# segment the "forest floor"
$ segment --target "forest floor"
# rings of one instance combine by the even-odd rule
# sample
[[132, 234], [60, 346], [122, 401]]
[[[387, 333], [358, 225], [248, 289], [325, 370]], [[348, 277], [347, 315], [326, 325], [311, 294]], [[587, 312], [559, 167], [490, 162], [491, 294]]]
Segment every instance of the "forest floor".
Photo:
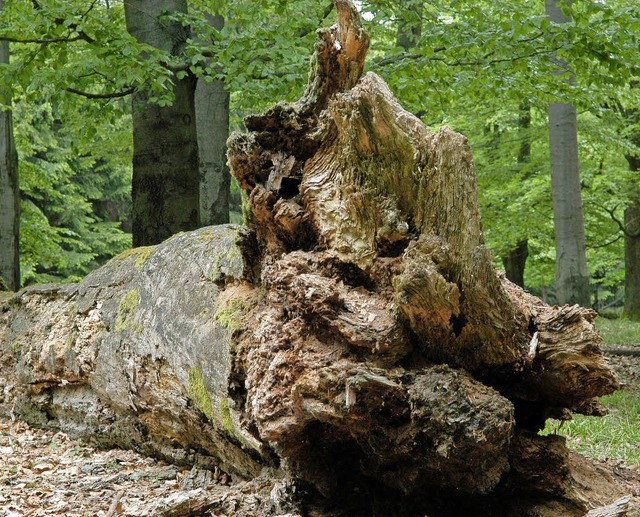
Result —
[[99, 450], [80, 441], [72, 440], [66, 434], [36, 429], [22, 422], [0, 419], [0, 517], [67, 515], [101, 517], [119, 515], [135, 516], [188, 515], [188, 506], [197, 507], [204, 496], [214, 499], [216, 493], [223, 492], [228, 480], [227, 476], [195, 469], [191, 470], [170, 465], [124, 450]]
[[[111, 517], [117, 515], [142, 517], [147, 516], [172, 516], [202, 514], [215, 515], [215, 511], [200, 511], [216, 506], [216, 500], [224, 507], [224, 500], [238, 491], [249, 493], [257, 488], [246, 482], [232, 486], [227, 474], [173, 466], [126, 450], [100, 450], [80, 441], [73, 440], [63, 433], [36, 429], [23, 422], [0, 419], [0, 517], [45, 516], [74, 516]], [[640, 357], [614, 356], [611, 360], [623, 381], [640, 393]], [[634, 495], [640, 495], [640, 476], [637, 466], [628, 471], [620, 460], [597, 461], [597, 463], [613, 470], [634, 488]]]

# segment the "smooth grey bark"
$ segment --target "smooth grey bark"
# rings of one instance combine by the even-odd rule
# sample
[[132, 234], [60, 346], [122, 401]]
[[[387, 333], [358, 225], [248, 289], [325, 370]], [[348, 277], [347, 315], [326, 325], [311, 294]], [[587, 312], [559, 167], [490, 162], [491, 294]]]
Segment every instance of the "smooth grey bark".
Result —
[[[195, 98], [197, 131], [199, 152], [200, 182], [200, 217], [202, 226], [221, 224], [229, 222], [229, 202], [230, 176], [226, 161], [226, 142], [229, 135], [229, 94], [225, 89], [223, 80], [215, 80], [209, 83], [200, 77], [197, 84]], [[214, 16], [207, 16], [212, 26], [219, 31], [224, 25], [224, 18], [218, 14]]]
[[[568, 103], [549, 103], [549, 130], [553, 209], [556, 247], [556, 296], [559, 304], [579, 304], [585, 306], [590, 306], [589, 276], [586, 257], [586, 243], [580, 185], [577, 132], [577, 117], [575, 107]], [[572, 19], [565, 15], [555, 0], [545, 0], [545, 10], [552, 23], [567, 23]], [[569, 70], [567, 63], [554, 57], [553, 62], [558, 68], [558, 75]]]
[[[175, 98], [171, 106], [162, 106], [148, 103], [148, 93], [141, 91], [135, 93], [132, 98], [134, 143], [132, 192], [133, 210], [133, 245], [138, 246], [158, 243], [178, 232], [200, 227], [198, 153], [195, 110], [195, 96], [196, 78], [190, 73], [184, 79], [173, 78], [173, 91]], [[187, 4], [185, 0], [172, 0], [160, 3], [149, 0], [131, 0], [124, 3], [127, 31], [139, 41], [169, 52], [173, 55], [179, 55], [189, 35], [189, 30], [178, 23], [160, 20], [159, 16], [167, 11], [187, 13]]]
[[[625, 250], [625, 286], [624, 309], [625, 316], [636, 320], [640, 320], [640, 196], [636, 194], [629, 205], [625, 210], [624, 215], [624, 221], [623, 225]], [[631, 171], [640, 171], [640, 157], [632, 156], [626, 156]]]
[[[529, 252], [528, 247], [528, 239], [526, 236], [519, 239], [513, 248], [502, 257], [502, 261], [505, 269], [506, 277], [520, 287], [524, 288], [524, 273]], [[528, 163], [531, 155], [531, 144], [528, 132], [531, 124], [531, 114], [529, 102], [524, 102], [520, 108], [520, 115], [518, 121], [518, 125], [522, 139], [520, 145], [518, 156], [518, 164], [521, 165]]]
[[[13, 136], [12, 114], [10, 110], [2, 110], [1, 105], [11, 106], [11, 95], [10, 91], [4, 91], [0, 93], [0, 291], [4, 282], [6, 288], [16, 291], [20, 286], [19, 247], [19, 199], [18, 166], [17, 154]], [[9, 63], [9, 42], [0, 41], [0, 64]], [[0, 0], [0, 12], [4, 7], [4, 0]]]

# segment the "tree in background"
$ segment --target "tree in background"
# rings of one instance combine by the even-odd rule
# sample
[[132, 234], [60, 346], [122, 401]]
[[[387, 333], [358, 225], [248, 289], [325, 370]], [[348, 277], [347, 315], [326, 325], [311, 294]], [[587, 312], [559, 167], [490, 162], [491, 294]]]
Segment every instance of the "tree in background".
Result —
[[[640, 193], [638, 193], [637, 184], [638, 180], [637, 176], [640, 172], [640, 156], [636, 154], [626, 154], [629, 170], [634, 174], [634, 182], [632, 194], [625, 209], [623, 222], [620, 226], [624, 236], [625, 266], [625, 287], [624, 312], [627, 317], [640, 321]], [[640, 133], [636, 127], [640, 121], [640, 111], [634, 111], [629, 118], [629, 122], [632, 129], [631, 134], [631, 140], [636, 149], [640, 149]]]
[[[505, 271], [506, 277], [520, 287], [525, 287], [524, 276], [526, 263], [529, 253], [528, 238], [528, 234], [526, 233], [518, 237], [514, 247], [511, 247], [506, 253], [502, 254], [501, 258]], [[517, 160], [520, 169], [528, 166], [531, 158], [531, 145], [529, 132], [531, 125], [531, 108], [528, 102], [524, 101], [520, 108], [520, 115], [518, 119], [519, 136], [521, 140]], [[527, 171], [524, 175], [526, 180]]]
[[[16, 292], [20, 286], [19, 239], [19, 206], [18, 167], [17, 154], [14, 141], [11, 105], [12, 104], [11, 91], [7, 84], [4, 88], [0, 87], [0, 291], [5, 287]], [[9, 43], [5, 41], [0, 41], [0, 65], [9, 64]], [[4, 12], [4, 0], [0, 0], [0, 13]]]
[[[133, 212], [133, 246], [156, 244], [181, 231], [196, 229], [200, 226], [199, 176], [195, 102], [196, 77], [188, 70], [180, 76], [176, 75], [170, 78], [172, 85], [172, 102], [150, 103], [150, 93], [145, 89], [138, 89], [132, 95], [133, 139], [133, 175], [132, 190]], [[190, 30], [179, 22], [168, 18], [173, 13], [187, 14], [187, 0], [176, 0], [160, 3], [150, 0], [128, 0], [124, 5], [127, 30], [139, 42], [161, 50], [172, 58], [181, 57], [190, 34]]]
[[[552, 195], [554, 212], [556, 255], [556, 297], [560, 304], [577, 304], [590, 307], [591, 298], [587, 265], [585, 228], [584, 223], [578, 156], [577, 116], [574, 104], [565, 102], [551, 102], [549, 106], [549, 134]], [[545, 0], [545, 9], [552, 23], [557, 24], [570, 23], [571, 17], [564, 14], [557, 0]], [[556, 58], [554, 53], [552, 60], [557, 67], [556, 73], [561, 76], [573, 75], [565, 60]]]
[[[230, 93], [226, 90], [223, 78], [209, 81], [204, 76], [198, 79], [195, 95], [196, 119], [199, 154], [200, 182], [200, 217], [202, 226], [220, 224], [229, 222], [230, 176], [226, 161], [226, 142], [229, 135], [230, 107]], [[225, 22], [221, 14], [203, 13], [206, 19], [214, 30], [218, 32], [222, 30]]]

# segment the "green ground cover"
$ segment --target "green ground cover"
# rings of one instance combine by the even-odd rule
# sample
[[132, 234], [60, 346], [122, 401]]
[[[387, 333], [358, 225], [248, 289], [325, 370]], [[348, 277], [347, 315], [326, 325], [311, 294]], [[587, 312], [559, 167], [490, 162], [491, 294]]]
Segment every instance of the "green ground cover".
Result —
[[[559, 434], [566, 437], [569, 447], [585, 455], [602, 459], [610, 458], [623, 460], [628, 466], [640, 464], [640, 385], [630, 383], [624, 390], [602, 398], [601, 402], [608, 408], [610, 414], [601, 418], [576, 415], [570, 422], [562, 422], [555, 420], [549, 420], [542, 434]], [[640, 323], [622, 319], [606, 319], [601, 317], [596, 319], [595, 323], [603, 338], [603, 345], [640, 345]], [[640, 371], [640, 356], [635, 367]]]

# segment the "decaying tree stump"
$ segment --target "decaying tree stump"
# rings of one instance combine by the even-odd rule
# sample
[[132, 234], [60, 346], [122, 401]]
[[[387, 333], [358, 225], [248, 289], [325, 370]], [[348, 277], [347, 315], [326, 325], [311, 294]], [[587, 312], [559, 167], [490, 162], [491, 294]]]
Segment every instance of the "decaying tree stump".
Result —
[[548, 416], [567, 418], [571, 412], [601, 413], [596, 398], [620, 388], [599, 349], [591, 311], [576, 306], [551, 307], [516, 287], [495, 271], [482, 237], [472, 156], [464, 137], [445, 128], [435, 134], [399, 105], [382, 79], [372, 73], [362, 76], [368, 40], [355, 8], [348, 0], [334, 0], [339, 24], [320, 32], [307, 92], [296, 104], [278, 104], [264, 114], [246, 119], [247, 132], [230, 137], [228, 163], [250, 201], [248, 229], [226, 225], [178, 235], [156, 247], [131, 250], [75, 285], [29, 287], [4, 303], [0, 332], [0, 410], [43, 426], [52, 426], [111, 445], [130, 447], [177, 462], [219, 466], [237, 479], [286, 479], [279, 486], [302, 486], [290, 507], [260, 506], [262, 512], [300, 511], [318, 515], [454, 514], [462, 508], [484, 508], [500, 514], [576, 515], [625, 495], [624, 488], [600, 473], [608, 491], [594, 494], [575, 473], [581, 461], [570, 456], [561, 438], [537, 436]]

